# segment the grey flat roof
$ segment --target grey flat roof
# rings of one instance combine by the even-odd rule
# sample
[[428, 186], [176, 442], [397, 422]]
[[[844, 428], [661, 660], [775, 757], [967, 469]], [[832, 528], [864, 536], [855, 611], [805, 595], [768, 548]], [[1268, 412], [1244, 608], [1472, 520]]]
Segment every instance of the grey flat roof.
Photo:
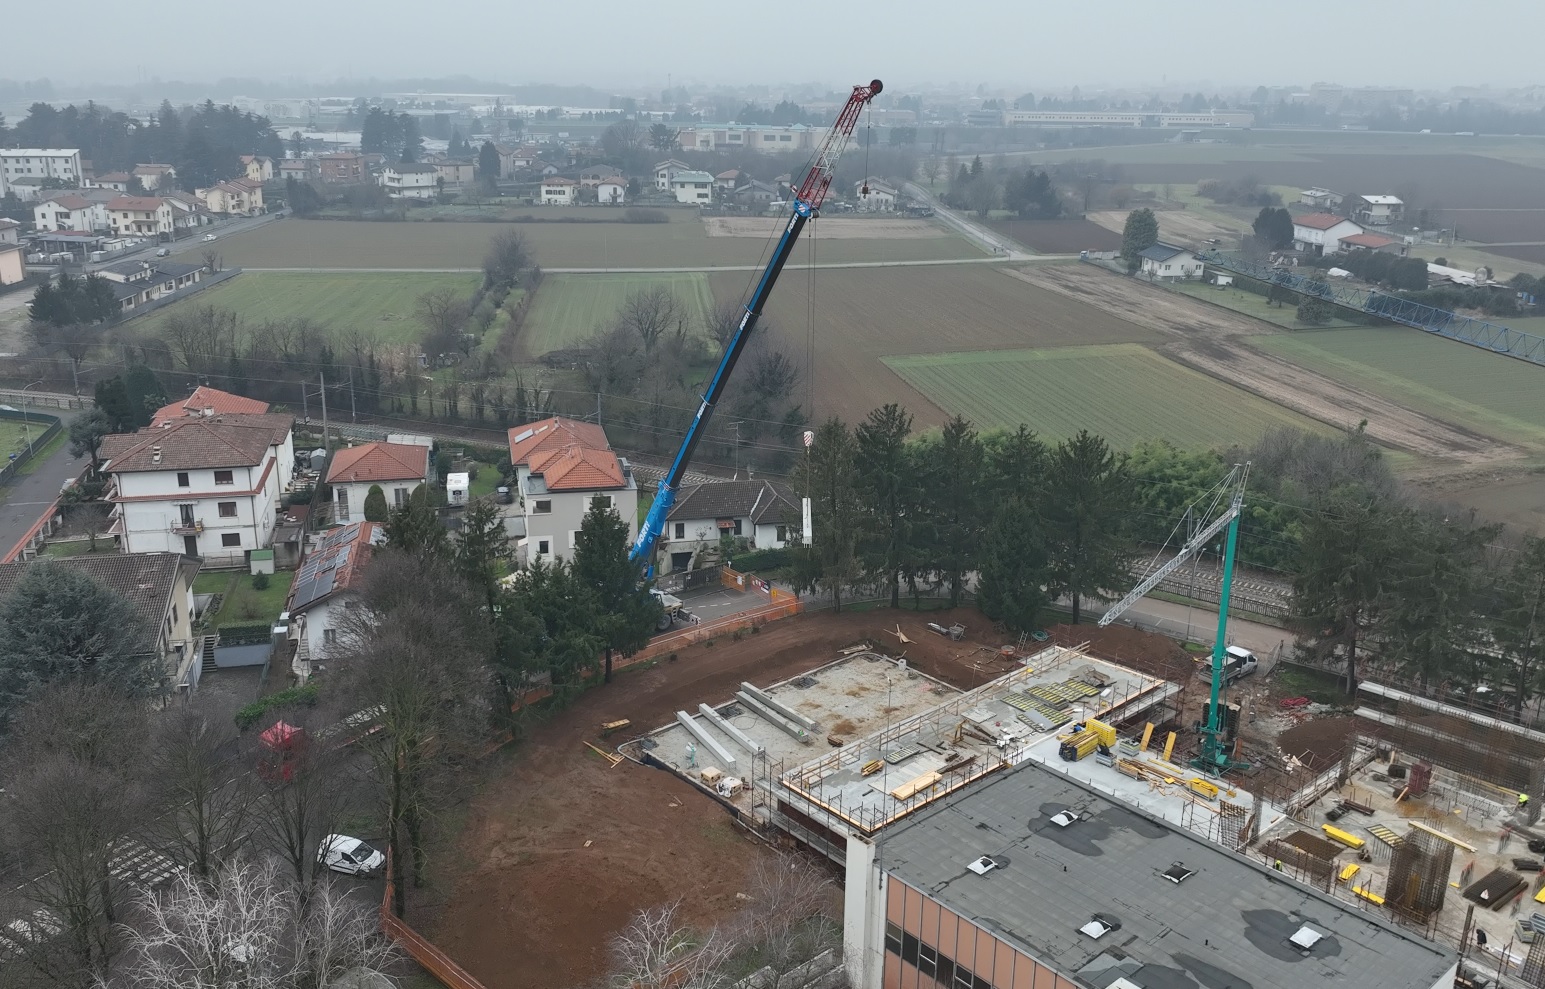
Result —
[[[1145, 989], [1318, 989], [1330, 984], [1355, 985], [1360, 989], [1425, 989], [1438, 983], [1458, 961], [1455, 953], [1318, 892], [1264, 866], [1115, 801], [1034, 763], [1028, 763], [920, 812], [885, 834], [879, 845], [880, 868], [1092, 989], [1105, 989], [1119, 977]], [[1305, 925], [1323, 938], [1305, 955], [1287, 941]], [[1121, 926], [1096, 939], [1079, 932], [1096, 914]], [[979, 876], [966, 867], [986, 854], [1000, 859], [1001, 866]], [[1193, 873], [1177, 885], [1162, 874], [1178, 862]], [[1050, 818], [1072, 808], [1081, 818], [1063, 829]]]

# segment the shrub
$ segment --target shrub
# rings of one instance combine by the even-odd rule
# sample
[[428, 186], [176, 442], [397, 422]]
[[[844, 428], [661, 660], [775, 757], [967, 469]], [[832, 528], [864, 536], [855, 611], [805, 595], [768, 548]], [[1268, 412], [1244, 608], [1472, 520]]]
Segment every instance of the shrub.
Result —
[[268, 589], [271, 583], [270, 575], [265, 572], [260, 572], [252, 575], [252, 586], [255, 591], [264, 591]]
[[292, 706], [316, 706], [319, 694], [319, 684], [311, 683], [304, 686], [290, 688], [259, 699], [238, 709], [233, 717], [239, 729], [244, 731], [252, 727], [269, 711]]

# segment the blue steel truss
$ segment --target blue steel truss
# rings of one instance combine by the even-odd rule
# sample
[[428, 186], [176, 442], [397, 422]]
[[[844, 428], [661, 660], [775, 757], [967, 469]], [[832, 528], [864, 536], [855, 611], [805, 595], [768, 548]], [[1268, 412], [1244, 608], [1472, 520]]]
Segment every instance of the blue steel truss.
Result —
[[1280, 285], [1300, 294], [1324, 299], [1336, 305], [1405, 325], [1497, 353], [1545, 366], [1545, 338], [1375, 291], [1335, 285], [1316, 275], [1310, 276], [1296, 273], [1294, 269], [1271, 266], [1213, 250], [1198, 255], [1210, 264], [1270, 284]]

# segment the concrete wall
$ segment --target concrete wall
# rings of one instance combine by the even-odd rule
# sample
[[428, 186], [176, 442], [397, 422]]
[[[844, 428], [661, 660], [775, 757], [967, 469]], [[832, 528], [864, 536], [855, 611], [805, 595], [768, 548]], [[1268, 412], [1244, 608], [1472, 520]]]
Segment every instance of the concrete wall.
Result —
[[267, 643], [251, 645], [217, 646], [214, 651], [215, 665], [221, 669], [238, 667], [261, 666], [268, 660], [272, 646]]

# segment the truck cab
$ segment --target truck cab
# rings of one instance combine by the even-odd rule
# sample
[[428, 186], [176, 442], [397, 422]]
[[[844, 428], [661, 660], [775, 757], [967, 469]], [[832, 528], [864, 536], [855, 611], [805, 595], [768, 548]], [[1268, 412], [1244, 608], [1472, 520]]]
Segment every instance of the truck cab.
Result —
[[1224, 682], [1231, 682], [1255, 672], [1260, 664], [1257, 657], [1249, 650], [1236, 646], [1228, 646], [1225, 651], [1224, 662]]

